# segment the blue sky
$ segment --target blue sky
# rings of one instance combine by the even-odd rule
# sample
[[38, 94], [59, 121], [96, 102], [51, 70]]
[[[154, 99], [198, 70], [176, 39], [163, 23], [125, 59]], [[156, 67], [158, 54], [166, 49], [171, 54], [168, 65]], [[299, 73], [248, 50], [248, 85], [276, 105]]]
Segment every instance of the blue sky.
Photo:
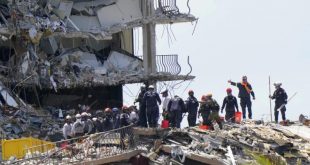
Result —
[[[268, 77], [270, 74], [272, 82], [277, 81], [282, 82], [284, 88], [287, 92], [289, 96], [298, 91], [298, 95], [291, 101], [287, 107], [287, 117], [292, 120], [298, 120], [299, 114], [309, 115], [309, 110], [308, 99], [310, 92], [310, 79], [309, 75], [310, 67], [310, 9], [310, 1], [306, 0], [236, 0], [232, 1], [224, 0], [191, 0], [190, 3], [192, 14], [199, 18], [198, 23], [193, 36], [194, 24], [189, 23], [175, 24], [172, 25], [172, 30], [176, 38], [172, 43], [168, 44], [168, 33], [162, 25], [157, 25], [157, 54], [178, 54], [182, 68], [182, 73], [186, 74], [189, 68], [186, 63], [187, 56], [190, 56], [191, 63], [193, 67], [192, 75], [196, 76], [195, 80], [191, 82], [188, 89], [193, 89], [198, 99], [202, 95], [211, 92], [216, 100], [221, 104], [224, 97], [226, 88], [231, 86], [227, 83], [227, 80], [239, 81], [243, 75], [247, 75], [256, 95], [256, 99], [253, 103], [253, 114], [255, 119], [271, 119], [265, 114], [269, 114], [268, 83]], [[188, 93], [184, 91], [189, 82], [184, 82], [180, 88], [172, 91], [186, 99]], [[182, 11], [187, 12], [186, 4], [186, 0], [180, 0], [178, 3]], [[125, 103], [132, 103], [133, 97], [126, 94], [124, 94]], [[129, 85], [131, 92], [135, 95], [138, 91], [137, 85]], [[234, 95], [237, 95], [237, 89], [232, 87]], [[140, 45], [140, 52], [142, 48]], [[164, 33], [162, 38], [163, 29]]]

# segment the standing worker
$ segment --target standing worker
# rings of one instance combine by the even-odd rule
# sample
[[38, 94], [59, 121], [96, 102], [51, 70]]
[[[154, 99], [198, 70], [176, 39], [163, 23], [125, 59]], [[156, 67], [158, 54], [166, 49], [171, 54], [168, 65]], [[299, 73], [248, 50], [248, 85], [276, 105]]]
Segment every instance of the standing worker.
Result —
[[255, 95], [252, 89], [252, 87], [250, 83], [248, 83], [247, 78], [247, 76], [243, 76], [242, 78], [242, 82], [237, 83], [233, 82], [230, 80], [227, 82], [234, 86], [237, 86], [239, 90], [239, 92], [238, 96], [240, 99], [240, 103], [242, 110], [243, 115], [243, 119], [246, 119], [246, 106], [248, 110], [248, 118], [251, 119], [252, 119], [252, 111], [251, 106], [252, 108], [251, 96], [251, 94], [254, 101], [255, 99]]
[[159, 105], [161, 104], [161, 100], [158, 93], [154, 91], [154, 86], [152, 85], [150, 85], [147, 92], [145, 94], [143, 98], [143, 104], [144, 104], [146, 109], [147, 119], [149, 126], [149, 127], [153, 127], [153, 128], [157, 127], [159, 116], [159, 107], [157, 103], [158, 101]]
[[168, 91], [167, 89], [165, 90], [162, 92], [161, 92], [163, 99], [163, 103], [162, 108], [163, 112], [162, 113], [163, 119], [169, 119], [168, 115], [169, 117], [168, 108], [168, 104], [171, 99], [171, 98], [168, 97]]
[[232, 90], [233, 89], [229, 88], [225, 91], [227, 92], [227, 96], [224, 98], [221, 110], [221, 113], [223, 113], [224, 107], [226, 112], [225, 117], [225, 119], [226, 121], [235, 122], [235, 111], [236, 109], [238, 113], [239, 111], [238, 106], [237, 99], [236, 97], [232, 95]]
[[135, 103], [138, 102], [139, 104], [139, 120], [138, 125], [142, 127], [147, 127], [146, 111], [145, 106], [143, 103], [143, 98], [146, 92], [146, 88], [143, 84], [140, 89], [140, 92], [137, 99], [136, 98]]
[[221, 129], [222, 127], [222, 125], [220, 121], [219, 112], [220, 107], [219, 106], [216, 100], [212, 98], [212, 94], [211, 93], [204, 96], [202, 97], [201, 101], [201, 105], [199, 111], [203, 118], [203, 125], [207, 125], [212, 126], [213, 121], [216, 121], [220, 127]]
[[66, 140], [69, 139], [71, 139], [73, 137], [72, 134], [72, 123], [71, 116], [67, 115], [69, 116], [66, 116], [65, 123], [63, 127], [63, 135]]
[[180, 126], [182, 119], [182, 114], [185, 110], [185, 107], [184, 102], [179, 96], [175, 95], [174, 98], [171, 99], [168, 104], [169, 120], [170, 125], [171, 123], [171, 127], [181, 128], [180, 127]]
[[76, 114], [75, 119], [76, 117], [76, 120], [73, 125], [72, 128], [72, 135], [75, 137], [79, 137], [84, 135], [84, 129], [85, 125], [83, 121], [81, 120], [81, 116], [80, 114]]
[[197, 126], [196, 125], [197, 113], [199, 104], [197, 99], [198, 98], [194, 97], [194, 93], [193, 90], [189, 90], [188, 94], [189, 96], [185, 102], [186, 108], [188, 112], [188, 123], [189, 127]]
[[[286, 106], [287, 102], [287, 98], [288, 98], [287, 94], [283, 88], [281, 88], [282, 83], [274, 83], [274, 85], [276, 89], [274, 92], [274, 94], [269, 96], [271, 100], [272, 99], [275, 99], [275, 105], [274, 112], [275, 118], [275, 122], [278, 123], [279, 107], [280, 108], [282, 119], [284, 122], [286, 119], [285, 113], [286, 109], [285, 104]], [[283, 106], [281, 105], [285, 105], [284, 106]], [[282, 108], [280, 107], [282, 106]]]

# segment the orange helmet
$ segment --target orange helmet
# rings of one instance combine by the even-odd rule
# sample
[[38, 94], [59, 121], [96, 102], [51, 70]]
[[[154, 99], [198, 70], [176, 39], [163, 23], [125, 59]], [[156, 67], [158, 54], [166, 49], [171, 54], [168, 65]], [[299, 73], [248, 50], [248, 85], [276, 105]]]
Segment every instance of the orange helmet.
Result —
[[105, 108], [104, 113], [111, 113], [113, 111], [109, 108]]

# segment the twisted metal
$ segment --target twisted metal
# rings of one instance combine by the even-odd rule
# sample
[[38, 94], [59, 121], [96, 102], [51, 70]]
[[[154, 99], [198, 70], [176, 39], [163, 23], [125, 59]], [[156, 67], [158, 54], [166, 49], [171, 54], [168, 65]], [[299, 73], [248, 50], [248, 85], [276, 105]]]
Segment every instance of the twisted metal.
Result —
[[[15, 161], [16, 162], [10, 162], [10, 164], [59, 164], [63, 163], [68, 164], [73, 164], [80, 163], [86, 160], [97, 160], [111, 157], [126, 153], [137, 149], [138, 144], [135, 139], [136, 138], [133, 132], [132, 125], [128, 126], [117, 129], [74, 138], [73, 139], [60, 141], [48, 144], [40, 145], [26, 148], [24, 152], [26, 155], [24, 159]], [[50, 145], [55, 145], [55, 148], [50, 149]], [[39, 151], [43, 151], [43, 153], [39, 153]]]

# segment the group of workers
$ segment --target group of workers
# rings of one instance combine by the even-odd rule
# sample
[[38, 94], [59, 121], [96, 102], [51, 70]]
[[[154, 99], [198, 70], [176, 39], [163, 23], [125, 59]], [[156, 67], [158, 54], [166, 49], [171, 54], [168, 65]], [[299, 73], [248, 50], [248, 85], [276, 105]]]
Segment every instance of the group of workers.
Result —
[[[159, 106], [162, 102], [160, 96], [155, 90], [154, 86], [151, 85], [147, 87], [142, 85], [138, 98], [134, 101], [139, 103], [139, 111], [134, 108], [129, 108], [125, 106], [120, 109], [116, 108], [111, 109], [107, 107], [104, 111], [98, 110], [93, 116], [90, 113], [84, 112], [75, 115], [75, 122], [73, 117], [67, 115], [63, 129], [63, 134], [66, 140], [72, 138], [99, 132], [108, 131], [132, 124], [142, 127], [149, 127], [154, 128], [158, 126], [158, 121], [160, 117], [160, 110]], [[235, 122], [235, 112], [239, 112], [238, 104], [238, 100], [232, 93], [232, 89], [228, 88], [226, 91], [227, 95], [224, 99], [221, 107], [213, 97], [211, 93], [202, 96], [199, 102], [194, 95], [194, 90], [188, 90], [188, 97], [185, 101], [176, 94], [173, 98], [169, 98], [168, 90], [164, 90], [161, 94], [163, 99], [162, 111], [162, 115], [164, 119], [169, 121], [170, 128], [171, 127], [181, 128], [181, 122], [186, 113], [188, 113], [187, 118], [189, 127], [196, 126], [199, 116], [203, 118], [202, 125], [214, 126], [217, 123], [220, 129], [222, 126], [222, 120], [219, 115], [219, 112], [223, 113], [225, 108], [225, 120], [229, 122]], [[248, 118], [252, 120], [252, 104], [251, 99], [255, 100], [255, 96], [251, 84], [247, 81], [247, 77], [243, 75], [242, 81], [237, 83], [230, 80], [227, 82], [237, 87], [239, 91], [238, 97], [240, 100], [240, 104], [242, 111], [243, 119], [246, 119], [246, 115], [248, 111]], [[276, 89], [273, 95], [269, 95], [270, 99], [275, 99], [275, 107], [274, 112], [275, 118], [275, 122], [278, 123], [279, 110], [282, 116], [282, 121], [286, 120], [285, 115], [287, 100], [287, 95], [285, 91], [281, 86], [281, 83], [275, 83], [274, 85]]]
[[121, 109], [117, 108], [109, 109], [111, 108], [106, 108], [104, 111], [100, 110], [96, 111], [93, 115], [91, 113], [83, 112], [80, 115], [79, 113], [72, 117], [68, 115], [65, 119], [65, 123], [63, 127], [63, 135], [65, 139], [69, 139], [79, 137], [86, 135], [89, 135], [95, 133], [107, 131], [130, 125], [131, 124], [137, 124], [138, 120], [137, 110], [133, 107], [129, 107], [123, 106]]
[[[189, 127], [196, 126], [196, 121], [200, 114], [203, 120], [203, 125], [209, 125], [213, 126], [216, 122], [221, 129], [222, 125], [221, 122], [222, 120], [219, 115], [219, 112], [223, 113], [225, 108], [225, 120], [231, 122], [235, 122], [235, 112], [239, 112], [238, 102], [237, 98], [232, 93], [232, 89], [228, 88], [226, 91], [227, 95], [224, 99], [221, 107], [213, 97], [211, 93], [202, 96], [199, 102], [194, 95], [194, 91], [189, 90], [188, 97], [185, 101], [177, 95], [171, 98], [168, 97], [168, 89], [161, 92], [163, 100], [162, 111], [162, 115], [164, 119], [168, 120], [171, 127], [179, 128], [182, 120], [186, 113], [189, 113], [187, 118]], [[160, 114], [159, 109], [159, 105], [161, 105], [161, 100], [158, 93], [154, 91], [154, 86], [151, 85], [147, 88], [143, 85], [136, 101], [139, 102], [139, 119], [138, 125], [142, 127], [157, 127]], [[243, 116], [243, 119], [252, 119], [252, 99], [255, 100], [255, 94], [250, 83], [247, 80], [247, 76], [243, 76], [241, 82], [234, 82], [229, 79], [228, 83], [237, 87], [239, 91], [238, 96]], [[285, 91], [281, 86], [281, 83], [273, 83], [276, 89], [273, 95], [269, 95], [270, 99], [275, 99], [275, 103], [276, 103], [274, 111], [275, 118], [275, 122], [278, 123], [279, 110], [281, 112], [282, 120], [286, 121], [285, 115], [287, 100], [287, 95]]]

